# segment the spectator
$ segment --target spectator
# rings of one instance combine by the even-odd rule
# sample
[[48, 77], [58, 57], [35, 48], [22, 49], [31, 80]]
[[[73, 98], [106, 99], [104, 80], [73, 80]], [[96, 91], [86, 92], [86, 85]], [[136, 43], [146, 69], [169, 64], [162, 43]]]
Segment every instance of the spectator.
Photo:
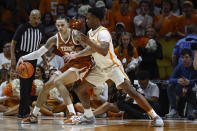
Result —
[[49, 12], [45, 12], [42, 18], [42, 24], [44, 28], [45, 40], [46, 38], [46, 40], [52, 36], [57, 33], [57, 28], [56, 30], [55, 22], [54, 22], [52, 14]]
[[55, 48], [51, 48], [46, 54], [47, 67], [45, 67], [43, 59], [40, 57], [38, 60], [37, 64], [42, 65], [42, 68], [43, 66], [45, 70], [48, 70], [52, 68], [59, 69], [64, 66], [64, 62], [63, 58], [53, 53], [53, 49]]
[[166, 39], [167, 40], [168, 40], [174, 36], [175, 34], [175, 25], [177, 18], [171, 14], [172, 5], [170, 1], [168, 0], [164, 0], [166, 1], [162, 1], [162, 13], [156, 16], [155, 17], [154, 23], [155, 27], [156, 30], [159, 38], [165, 37]]
[[146, 71], [141, 70], [141, 72], [140, 70], [137, 74], [137, 79], [139, 81], [135, 84], [138, 84], [140, 88], [142, 88], [143, 93], [145, 97], [150, 104], [157, 113], [159, 112], [159, 90], [158, 86], [150, 81], [150, 75], [149, 75], [150, 73]]
[[[40, 44], [44, 43], [44, 34], [43, 30], [40, 25], [40, 20], [41, 16], [40, 11], [35, 9], [36, 10], [32, 10], [29, 17], [29, 22], [28, 22], [24, 24], [20, 25], [16, 31], [11, 44], [11, 66], [12, 70], [15, 70], [16, 66], [16, 62], [18, 61], [20, 57], [24, 55], [34, 51], [38, 49], [40, 45]], [[21, 118], [26, 117], [24, 116], [29, 115], [30, 111], [30, 107], [29, 109], [30, 104], [30, 100], [31, 100], [30, 95], [35, 72], [30, 78], [26, 79], [20, 77], [20, 101], [19, 112], [18, 117]], [[31, 60], [33, 61], [29, 61], [34, 67], [35, 69], [36, 67], [37, 60]]]
[[5, 69], [9, 69], [11, 66], [11, 59], [10, 61], [11, 57], [10, 51], [11, 45], [11, 43], [6, 43], [3, 48], [3, 53], [0, 53], [0, 59], [1, 57], [0, 62], [0, 69], [3, 69], [1, 68]]
[[137, 50], [132, 43], [132, 37], [130, 33], [126, 32], [122, 32], [120, 39], [119, 46], [114, 49], [115, 53], [120, 61], [121, 61], [123, 66], [131, 81], [133, 81], [135, 78], [135, 68], [137, 67], [138, 63], [138, 54]]
[[[180, 64], [182, 63], [182, 59], [181, 59], [180, 55], [183, 49], [186, 48], [191, 49], [191, 43], [194, 41], [187, 41], [188, 38], [192, 38], [197, 39], [197, 26], [195, 24], [191, 24], [187, 26], [186, 31], [186, 35], [187, 33], [186, 37], [183, 38], [178, 41], [173, 49], [172, 62], [173, 66], [177, 66], [175, 65]], [[193, 51], [192, 53], [192, 59], [193, 57]]]
[[141, 1], [140, 2], [139, 6], [140, 10], [140, 14], [134, 17], [135, 32], [135, 36], [139, 37], [143, 37], [145, 32], [145, 28], [148, 26], [152, 26], [153, 22], [153, 19], [151, 15], [150, 17], [150, 8], [149, 4], [150, 6], [149, 2], [143, 0]]
[[169, 86], [167, 89], [168, 97], [170, 104], [171, 107], [169, 113], [165, 116], [168, 117], [173, 118], [178, 116], [177, 105], [178, 102], [181, 96], [185, 96], [185, 95], [187, 92], [187, 90], [193, 87], [197, 79], [197, 71], [195, 71], [192, 62], [192, 51], [189, 49], [182, 49], [181, 54], [182, 63], [176, 66], [170, 78], [169, 82]]
[[[94, 110], [98, 109], [96, 108], [101, 108], [104, 103], [107, 102], [108, 98], [108, 87], [107, 83], [104, 83], [102, 87], [97, 87], [93, 89], [88, 90], [88, 94], [90, 95], [90, 100], [91, 108]], [[75, 107], [76, 112], [79, 112], [84, 113], [84, 111], [83, 107], [81, 103], [77, 103], [76, 102]], [[96, 112], [97, 117], [104, 117], [107, 115], [103, 114], [105, 115], [101, 115], [106, 112], [102, 112], [104, 113], [99, 113], [97, 114]]]
[[145, 30], [145, 37], [142, 37], [141, 44], [143, 45], [139, 46], [138, 47], [138, 53], [142, 58], [142, 60], [139, 66], [139, 70], [144, 70], [148, 71], [150, 75], [150, 79], [159, 79], [159, 72], [158, 68], [157, 59], [161, 59], [163, 58], [162, 47], [160, 43], [156, 41], [156, 32], [154, 28], [152, 27], [147, 27]]
[[190, 1], [185, 1], [183, 5], [183, 10], [184, 14], [180, 16], [177, 20], [176, 25], [177, 23], [176, 27], [177, 35], [181, 37], [185, 37], [186, 36], [186, 32], [188, 31], [184, 30], [188, 28], [186, 27], [190, 24], [197, 23], [197, 18], [196, 14], [193, 13], [193, 3]]
[[118, 43], [120, 41], [120, 37], [122, 33], [122, 32], [126, 32], [125, 25], [124, 23], [120, 22], [121, 23], [117, 23], [115, 27], [115, 35]]
[[120, 0], [119, 2], [120, 6], [120, 10], [118, 10], [118, 11], [114, 13], [114, 20], [115, 24], [119, 23], [123, 23], [125, 25], [125, 29], [127, 32], [134, 33], [134, 29], [133, 20], [136, 14], [130, 11], [129, 8], [129, 0]]

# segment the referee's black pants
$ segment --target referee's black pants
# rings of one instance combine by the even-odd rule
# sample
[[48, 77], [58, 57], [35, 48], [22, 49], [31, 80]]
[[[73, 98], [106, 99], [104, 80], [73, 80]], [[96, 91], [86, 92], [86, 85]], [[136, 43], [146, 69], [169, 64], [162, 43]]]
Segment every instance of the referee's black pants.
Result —
[[[31, 93], [33, 81], [35, 78], [35, 74], [37, 62], [37, 60], [33, 60], [31, 61], [27, 61], [29, 62], [33, 65], [34, 69], [34, 73], [31, 78], [26, 79], [19, 77], [20, 81], [20, 99], [19, 110], [18, 115], [20, 115], [20, 117], [24, 117], [30, 113], [30, 106], [32, 102], [31, 97]], [[16, 55], [16, 61], [18, 61], [21, 56], [28, 54], [27, 52], [19, 51], [21, 52], [17, 52]]]

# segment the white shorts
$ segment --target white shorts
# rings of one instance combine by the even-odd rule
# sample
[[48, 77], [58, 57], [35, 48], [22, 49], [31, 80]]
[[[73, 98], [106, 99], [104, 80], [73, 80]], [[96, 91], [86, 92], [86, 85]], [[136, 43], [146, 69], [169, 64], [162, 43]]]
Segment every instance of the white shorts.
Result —
[[103, 86], [104, 82], [105, 82], [109, 79], [111, 79], [116, 85], [117, 88], [121, 83], [123, 83], [125, 79], [126, 79], [130, 80], [129, 79], [125, 72], [124, 73], [124, 68], [123, 70], [122, 66], [118, 66], [114, 64], [113, 66], [106, 68], [102, 69], [97, 66], [90, 72], [86, 78], [87, 81], [95, 86]]

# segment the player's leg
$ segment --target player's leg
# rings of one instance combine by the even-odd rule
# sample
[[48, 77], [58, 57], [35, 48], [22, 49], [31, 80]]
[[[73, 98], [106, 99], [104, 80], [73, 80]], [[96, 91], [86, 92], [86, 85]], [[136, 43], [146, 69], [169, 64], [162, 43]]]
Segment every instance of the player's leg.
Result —
[[79, 84], [77, 88], [75, 88], [75, 91], [80, 100], [82, 105], [83, 105], [84, 109], [84, 114], [79, 121], [78, 124], [94, 124], [96, 121], [93, 113], [90, 106], [90, 97], [88, 93], [86, 92], [90, 89], [94, 88], [96, 86], [103, 86], [104, 82], [106, 81], [106, 77], [105, 74], [102, 74], [100, 68], [96, 67], [87, 75], [86, 80], [85, 80], [81, 83]]
[[76, 71], [68, 70], [66, 71], [62, 74], [56, 78], [55, 77], [54, 84], [55, 82], [55, 87], [57, 88], [60, 93], [60, 94], [64, 100], [65, 104], [66, 104], [69, 112], [75, 114], [76, 114], [74, 108], [74, 107], [71, 100], [69, 92], [65, 87], [64, 85], [72, 84], [73, 83], [78, 80], [77, 72]]
[[115, 67], [110, 71], [108, 76], [113, 80], [118, 87], [122, 89], [127, 93], [128, 93], [128, 95], [134, 99], [135, 99], [135, 100], [141, 108], [145, 110], [151, 117], [152, 118], [155, 120], [154, 126], [163, 126], [163, 121], [156, 113], [145, 98], [144, 96], [143, 96], [135, 90], [128, 78], [126, 74], [125, 74], [123, 69], [120, 67]]
[[86, 92], [90, 89], [94, 87], [95, 86], [85, 80], [76, 88], [75, 87], [75, 92], [79, 98], [80, 101], [83, 106], [84, 110], [84, 115], [78, 120], [76, 124], [94, 124], [96, 120], [95, 119], [94, 115], [91, 109], [90, 102], [90, 97], [88, 93]]

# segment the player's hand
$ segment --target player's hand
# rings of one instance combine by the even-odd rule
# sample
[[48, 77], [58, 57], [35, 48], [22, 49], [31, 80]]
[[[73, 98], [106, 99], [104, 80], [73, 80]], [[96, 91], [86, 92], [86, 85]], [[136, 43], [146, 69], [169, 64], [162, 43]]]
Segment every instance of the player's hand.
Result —
[[80, 35], [80, 39], [83, 43], [84, 41], [84, 44], [88, 44], [89, 45], [88, 43], [90, 42], [90, 39], [85, 35], [81, 33]]
[[76, 54], [67, 54], [63, 56], [64, 62], [67, 63], [76, 58]]
[[16, 68], [17, 70], [18, 68], [19, 65], [24, 63], [23, 59], [24, 58], [20, 57], [17, 63]]

